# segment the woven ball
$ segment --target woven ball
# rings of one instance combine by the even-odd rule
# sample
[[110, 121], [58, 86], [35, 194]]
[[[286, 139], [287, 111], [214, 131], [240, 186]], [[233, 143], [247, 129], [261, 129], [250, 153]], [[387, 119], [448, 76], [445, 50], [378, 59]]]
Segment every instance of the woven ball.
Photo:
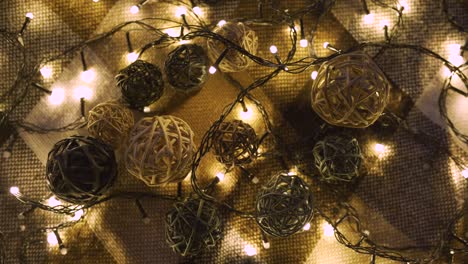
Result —
[[340, 55], [322, 64], [318, 72], [317, 77], [312, 86], [311, 98], [312, 106], [316, 113], [329, 124], [343, 127], [362, 128], [367, 127], [375, 122], [382, 113], [387, 104], [390, 94], [390, 85], [384, 74], [368, 55], [358, 52]]
[[213, 139], [213, 147], [217, 160], [226, 165], [237, 165], [250, 163], [255, 159], [257, 155], [258, 143], [257, 136], [254, 130], [250, 125], [239, 120], [233, 120], [235, 121], [221, 123], [218, 130], [215, 133]]
[[185, 45], [181, 45], [170, 53], [165, 63], [165, 70], [169, 83], [176, 89], [183, 92], [189, 92], [202, 86], [206, 82], [207, 76], [207, 57], [203, 48], [194, 44], [187, 44]]
[[210, 202], [200, 199], [190, 199], [184, 202], [177, 202], [171, 210], [167, 213], [165, 221], [166, 223], [166, 242], [172, 247], [174, 251], [179, 253], [183, 256], [193, 256], [198, 254], [206, 248], [215, 246], [221, 237], [221, 222], [216, 207]]
[[[241, 22], [233, 23], [235, 22], [229, 22], [220, 27], [216, 27], [213, 32], [220, 35], [228, 40], [241, 47], [251, 54], [256, 54], [258, 46], [258, 38], [255, 32]], [[219, 65], [220, 69], [225, 72], [238, 72], [246, 69], [250, 65], [251, 61], [249, 58], [236, 50], [232, 49], [231, 48]], [[219, 40], [209, 39], [208, 38], [207, 45], [209, 57], [211, 61], [215, 62], [218, 58], [228, 46]]]
[[87, 124], [88, 131], [91, 136], [101, 140], [106, 143], [111, 145], [115, 148], [118, 148], [127, 137], [130, 130], [134, 124], [134, 120], [133, 113], [127, 108], [115, 101], [109, 101], [97, 105], [89, 111], [88, 118], [88, 126]]
[[155, 186], [163, 184], [180, 182], [186, 177], [189, 171], [193, 156], [195, 152], [195, 145], [193, 139], [194, 135], [191, 129], [187, 123], [181, 119], [170, 115], [144, 118], [139, 121], [133, 128], [130, 134], [126, 154], [126, 166], [129, 173], [143, 181], [149, 186]]
[[359, 173], [363, 158], [357, 139], [346, 136], [329, 136], [317, 142], [313, 150], [314, 160], [315, 158], [315, 164], [320, 173], [322, 180], [330, 183], [345, 182], [350, 182], [360, 175]]
[[159, 99], [163, 95], [164, 84], [162, 74], [159, 68], [152, 64], [142, 60], [137, 60], [119, 72], [119, 74], [115, 77], [117, 81], [117, 85], [121, 90], [122, 95], [126, 102], [133, 108], [141, 110], [146, 106], [150, 105]]
[[111, 187], [117, 176], [117, 165], [112, 147], [98, 140], [91, 137], [72, 136], [57, 142], [49, 153], [46, 168], [46, 179], [50, 190], [59, 198], [65, 201], [76, 204], [85, 204], [96, 200], [106, 192]]
[[279, 237], [285, 237], [293, 234], [299, 231], [311, 220], [313, 211], [313, 203], [312, 194], [307, 185], [302, 179], [297, 176], [291, 176], [285, 173], [281, 173], [270, 180], [257, 197], [256, 206], [256, 220], [262, 230], [269, 235]]

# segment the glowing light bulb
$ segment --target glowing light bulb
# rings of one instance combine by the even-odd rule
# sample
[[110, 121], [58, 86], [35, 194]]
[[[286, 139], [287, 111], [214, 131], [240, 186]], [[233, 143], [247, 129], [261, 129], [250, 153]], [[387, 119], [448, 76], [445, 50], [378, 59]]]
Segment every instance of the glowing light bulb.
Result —
[[303, 230], [306, 231], [310, 230], [311, 226], [311, 225], [312, 224], [308, 223], [304, 225]]
[[25, 16], [30, 19], [33, 19], [34, 17], [33, 13], [28, 12]]
[[187, 14], [187, 9], [185, 7], [181, 6], [180, 6], [176, 8], [176, 12], [175, 13], [176, 17], [179, 17]]
[[308, 40], [306, 39], [301, 39], [300, 42], [300, 46], [304, 48], [306, 48], [308, 45]]
[[468, 179], [468, 169], [464, 169], [461, 173], [461, 174], [464, 178]]
[[275, 45], [271, 45], [273, 46], [270, 46], [270, 52], [274, 54], [276, 54], [278, 51], [277, 47]]
[[252, 246], [253, 245], [247, 244], [244, 248], [245, 253], [249, 256], [253, 256], [257, 255], [257, 249]]
[[317, 78], [318, 74], [318, 72], [317, 71], [313, 71], [311, 74], [311, 79], [314, 80]]
[[137, 14], [140, 10], [141, 9], [137, 6], [135, 5], [130, 8], [130, 13], [135, 14]]
[[217, 25], [219, 27], [223, 27], [227, 22], [224, 20], [220, 20]]
[[293, 176], [297, 175], [296, 172], [292, 171], [291, 171], [286, 174], [289, 176]]
[[52, 92], [48, 99], [49, 99], [50, 104], [54, 105], [58, 105], [62, 104], [65, 98], [65, 93], [63, 89], [61, 88], [55, 88], [51, 90], [53, 91]]
[[129, 63], [133, 63], [134, 62], [138, 59], [138, 54], [134, 52], [130, 52], [132, 53], [128, 53], [127, 56], [127, 60]]
[[398, 0], [399, 4], [397, 5], [398, 9], [401, 9], [401, 7], [405, 8], [403, 10], [403, 12], [408, 12], [410, 9], [410, 7], [407, 1], [405, 0]]
[[179, 30], [175, 28], [168, 28], [170, 29], [166, 29], [165, 32], [167, 34], [171, 37], [180, 37], [180, 32], [181, 34], [180, 28]]
[[93, 2], [97, 2], [96, 3], [100, 1], [98, 0], [93, 0]]
[[67, 255], [68, 251], [69, 250], [65, 247], [62, 247], [60, 250], [61, 255]]
[[81, 74], [81, 78], [84, 82], [89, 83], [93, 81], [95, 77], [95, 72], [93, 70], [89, 69], [90, 70], [83, 71]]
[[71, 217], [72, 222], [73, 221], [77, 221], [84, 215], [84, 211], [81, 209], [77, 211], [76, 211], [73, 217]]
[[324, 48], [328, 48], [329, 44], [329, 42], [324, 42], [323, 45]]
[[458, 55], [450, 55], [448, 59], [448, 61], [449, 61], [454, 65], [458, 67], [459, 66], [463, 64], [464, 62], [464, 58], [462, 56]]
[[270, 247], [270, 242], [264, 241], [262, 241], [262, 244], [265, 249], [269, 249]]
[[388, 27], [390, 23], [389, 22], [387, 19], [382, 19], [379, 24], [381, 28], [384, 28], [386, 26]]
[[41, 74], [44, 78], [48, 78], [52, 77], [53, 70], [49, 67], [45, 66], [40, 69], [40, 72]]
[[447, 47], [448, 50], [450, 55], [459, 55], [461, 50], [461, 45], [459, 44], [448, 44]]
[[58, 206], [62, 204], [62, 202], [58, 200], [55, 196], [51, 196], [47, 201], [47, 204], [52, 207], [54, 207]]
[[56, 236], [53, 232], [49, 232], [47, 235], [47, 241], [50, 246], [54, 246], [58, 245], [58, 240]]
[[385, 152], [386, 147], [385, 146], [385, 145], [378, 143], [376, 143], [374, 147], [374, 149], [377, 154], [381, 154], [381, 153]]
[[20, 191], [18, 187], [14, 186], [10, 188], [10, 192], [12, 195], [16, 195], [15, 196], [20, 194]]
[[203, 13], [201, 8], [197, 6], [195, 6], [194, 8], [193, 6], [193, 11], [196, 15], [201, 16]]
[[245, 112], [242, 108], [240, 111], [240, 117], [245, 120], [247, 120], [251, 119], [253, 115], [253, 111], [249, 108]]
[[223, 180], [225, 176], [225, 174], [221, 172], [218, 172], [216, 175], [216, 177], [220, 180], [218, 181], [223, 181]]
[[76, 88], [75, 88], [73, 92], [73, 95], [75, 99], [79, 100], [82, 98], [86, 99], [87, 100], [91, 99], [93, 93], [91, 89], [88, 87], [84, 86], [80, 86]]
[[217, 71], [217, 69], [213, 66], [212, 65], [209, 69], [209, 73], [211, 74], [215, 74]]
[[325, 223], [324, 222], [323, 227], [324, 236], [330, 237], [334, 235], [334, 230], [333, 226], [329, 225], [331, 224]]
[[146, 105], [143, 109], [144, 114], [145, 113], [147, 113], [151, 112], [151, 108], [147, 106]]
[[374, 22], [374, 14], [372, 13], [368, 13], [370, 14], [367, 14], [363, 16], [363, 20], [365, 24], [370, 24]]

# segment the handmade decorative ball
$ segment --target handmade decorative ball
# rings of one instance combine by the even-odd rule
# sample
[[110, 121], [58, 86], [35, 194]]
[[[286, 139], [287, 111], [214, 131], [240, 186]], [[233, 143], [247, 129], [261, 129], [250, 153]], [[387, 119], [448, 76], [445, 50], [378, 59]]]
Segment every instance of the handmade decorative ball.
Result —
[[317, 142], [313, 150], [314, 160], [315, 158], [315, 164], [320, 173], [322, 180], [329, 183], [350, 182], [359, 176], [359, 173], [363, 158], [358, 141], [354, 138], [346, 136], [329, 136]]
[[262, 230], [269, 235], [279, 237], [285, 237], [293, 234], [300, 230], [311, 220], [313, 211], [313, 203], [312, 194], [306, 183], [300, 177], [293, 175], [291, 176], [285, 173], [282, 173], [272, 178], [262, 190], [257, 198], [256, 205], [256, 220]]
[[87, 128], [89, 133], [91, 136], [101, 140], [106, 143], [113, 146], [114, 148], [118, 148], [127, 137], [130, 130], [134, 124], [134, 120], [133, 113], [127, 108], [115, 101], [109, 101], [97, 105], [89, 111]]
[[142, 60], [137, 60], [124, 69], [122, 69], [116, 77], [118, 87], [121, 89], [122, 95], [126, 102], [133, 108], [141, 110], [145, 107], [157, 101], [163, 95], [164, 84], [162, 74], [159, 68], [152, 64]]
[[143, 118], [135, 125], [130, 133], [126, 155], [126, 166], [129, 173], [143, 181], [149, 186], [154, 186], [180, 182], [186, 177], [189, 171], [193, 156], [195, 152], [194, 135], [191, 129], [187, 123], [181, 119], [174, 116], [167, 115]]
[[194, 44], [186, 44], [178, 47], [169, 54], [165, 64], [165, 70], [169, 83], [176, 89], [183, 92], [189, 92], [202, 86], [205, 82], [207, 78], [207, 57], [203, 48]]
[[239, 120], [235, 120], [230, 122], [224, 122], [220, 124], [219, 128], [215, 133], [213, 139], [213, 147], [217, 160], [226, 165], [238, 165], [252, 162], [257, 156], [258, 144], [257, 136], [254, 130], [250, 125]]
[[312, 87], [311, 97], [312, 107], [319, 116], [331, 125], [356, 128], [364, 128], [374, 123], [382, 113], [388, 102], [390, 90], [390, 85], [384, 74], [368, 55], [360, 52], [346, 54], [340, 55], [322, 64]]
[[[222, 41], [213, 39], [208, 39], [207, 44], [208, 52], [210, 60], [214, 62], [219, 58], [226, 48], [230, 48], [226, 55], [219, 65], [220, 69], [225, 72], [238, 72], [246, 69], [250, 64], [251, 60], [246, 56], [233, 48], [232, 44], [223, 43]], [[258, 38], [255, 32], [241, 22], [233, 23], [235, 22], [228, 22], [221, 27], [217, 27], [213, 32], [219, 35], [245, 50], [251, 54], [256, 54], [258, 46]]]
[[175, 203], [174, 208], [167, 213], [165, 221], [166, 223], [166, 242], [172, 247], [174, 251], [179, 253], [183, 256], [193, 256], [199, 254], [203, 249], [215, 246], [221, 237], [221, 222], [216, 207], [210, 202], [200, 199], [188, 199], [187, 201]]
[[65, 201], [76, 204], [84, 204], [95, 201], [101, 196], [111, 187], [117, 176], [117, 165], [114, 153], [112, 147], [95, 138], [89, 137], [73, 136], [57, 142], [49, 153], [46, 168], [46, 179], [50, 190], [59, 198]]

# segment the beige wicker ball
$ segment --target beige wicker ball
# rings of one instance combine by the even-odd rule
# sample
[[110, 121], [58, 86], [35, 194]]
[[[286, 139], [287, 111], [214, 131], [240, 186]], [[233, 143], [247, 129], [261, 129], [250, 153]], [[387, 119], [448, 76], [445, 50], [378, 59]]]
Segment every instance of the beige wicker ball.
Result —
[[141, 180], [150, 186], [164, 185], [168, 183], [177, 183], [183, 180], [187, 175], [189, 171], [193, 156], [195, 152], [194, 135], [191, 129], [187, 123], [181, 119], [174, 116], [166, 115], [144, 118], [136, 123], [131, 132], [129, 138], [125, 161], [128, 172]]
[[[233, 23], [235, 22], [229, 22], [220, 27], [215, 27], [214, 33], [218, 34], [244, 49], [251, 54], [256, 54], [258, 46], [258, 38], [255, 32], [241, 22]], [[238, 72], [246, 69], [250, 65], [251, 61], [248, 57], [234, 49], [230, 49], [229, 51], [219, 65], [220, 69], [225, 72]], [[218, 58], [228, 46], [227, 46], [221, 41], [213, 39], [208, 39], [207, 44], [209, 57], [212, 62], [215, 62]]]
[[387, 104], [390, 94], [391, 87], [384, 74], [368, 55], [361, 52], [352, 53], [340, 55], [322, 64], [312, 87], [311, 96], [312, 107], [319, 116], [327, 122], [332, 125], [355, 128], [364, 128], [369, 126], [375, 122], [382, 113]]
[[88, 118], [88, 126], [87, 124], [88, 131], [91, 136], [101, 140], [106, 143], [116, 148], [120, 147], [127, 137], [130, 130], [134, 124], [134, 118], [133, 113], [129, 109], [115, 101], [109, 101], [97, 105], [89, 111]]

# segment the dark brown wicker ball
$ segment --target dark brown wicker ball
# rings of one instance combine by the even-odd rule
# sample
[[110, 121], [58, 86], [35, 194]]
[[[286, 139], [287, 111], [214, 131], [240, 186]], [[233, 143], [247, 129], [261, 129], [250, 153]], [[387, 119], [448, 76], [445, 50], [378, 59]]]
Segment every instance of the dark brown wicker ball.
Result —
[[213, 145], [215, 154], [219, 162], [228, 165], [237, 165], [250, 163], [257, 156], [258, 142], [256, 134], [254, 130], [250, 125], [239, 120], [233, 120], [235, 121], [221, 123], [213, 138]]
[[173, 208], [166, 214], [166, 242], [172, 247], [174, 251], [179, 253], [183, 256], [193, 256], [198, 254], [206, 248], [215, 246], [221, 237], [221, 222], [216, 207], [210, 202], [200, 199], [189, 199], [184, 202], [179, 202], [175, 203]]
[[73, 136], [57, 142], [51, 151], [49, 151], [46, 172], [46, 179], [50, 190], [59, 198], [65, 201], [76, 204], [84, 204], [95, 201], [111, 187], [117, 176], [117, 166], [114, 153], [112, 147], [94, 138], [90, 137]]
[[159, 68], [152, 64], [142, 60], [137, 60], [124, 69], [122, 69], [116, 77], [117, 82], [117, 86], [121, 89], [122, 95], [125, 100], [131, 107], [139, 110], [143, 110], [145, 106], [150, 105], [156, 101], [163, 95], [164, 85], [162, 74]]
[[258, 195], [256, 203], [256, 220], [262, 230], [269, 235], [279, 237], [285, 237], [293, 234], [299, 231], [311, 220], [313, 211], [313, 203], [312, 194], [306, 183], [300, 177], [293, 175], [291, 176], [285, 173], [281, 173], [271, 179]]
[[165, 64], [165, 70], [167, 78], [170, 84], [176, 89], [183, 92], [189, 92], [202, 86], [206, 82], [207, 76], [207, 64], [208, 58], [203, 48], [194, 44], [186, 44], [178, 47], [169, 54]]

